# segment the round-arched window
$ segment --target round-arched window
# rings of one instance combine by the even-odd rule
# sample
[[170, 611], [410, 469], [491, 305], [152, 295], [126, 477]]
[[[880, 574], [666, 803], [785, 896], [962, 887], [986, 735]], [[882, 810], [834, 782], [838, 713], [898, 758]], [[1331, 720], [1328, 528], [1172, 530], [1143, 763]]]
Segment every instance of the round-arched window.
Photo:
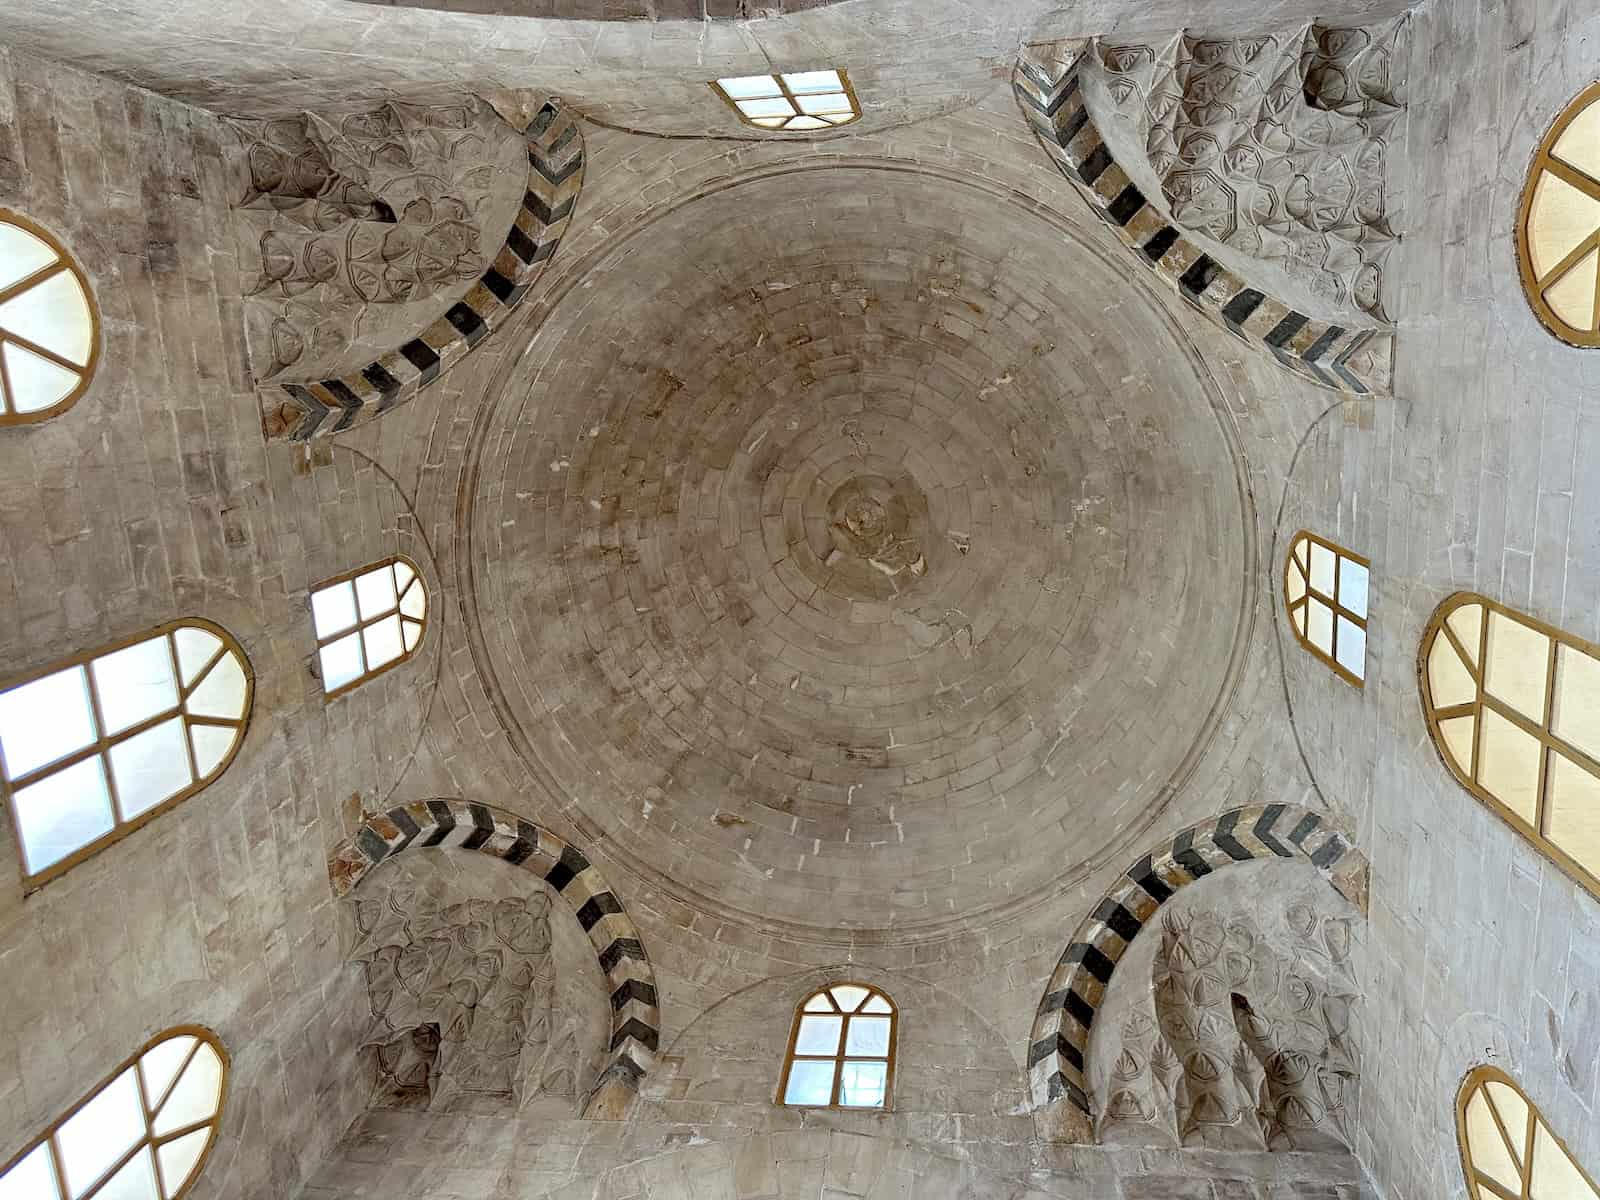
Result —
[[84, 274], [63, 246], [45, 230], [17, 214], [0, 207], [0, 425], [38, 422], [66, 410], [87, 389], [98, 359], [98, 317]]
[[840, 983], [819, 990], [805, 998], [795, 1015], [779, 1093], [780, 1102], [786, 1106], [887, 1109], [892, 1092], [898, 1030], [898, 1010], [883, 990], [866, 984]]
[[1592, 84], [1576, 97], [1558, 117], [1538, 147], [1523, 193], [1517, 229], [1519, 267], [1525, 295], [1541, 323], [1561, 340], [1580, 347], [1600, 347], [1600, 83]]

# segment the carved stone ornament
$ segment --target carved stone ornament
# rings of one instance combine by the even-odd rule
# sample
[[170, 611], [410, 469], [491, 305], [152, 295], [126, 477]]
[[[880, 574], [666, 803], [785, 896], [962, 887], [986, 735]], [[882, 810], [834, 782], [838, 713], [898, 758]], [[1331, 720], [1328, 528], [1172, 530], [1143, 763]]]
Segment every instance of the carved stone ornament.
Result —
[[562, 1019], [553, 1006], [555, 970], [548, 919], [551, 901], [543, 894], [441, 904], [435, 896], [411, 886], [395, 886], [359, 896], [354, 903], [358, 942], [350, 957], [364, 967], [372, 1016], [361, 1044], [375, 1062], [373, 1107], [410, 1107], [441, 1111], [513, 1111], [540, 1092], [576, 1100], [583, 1065], [575, 1021]]
[[1403, 105], [1398, 74], [1403, 63], [1406, 20], [1402, 17], [1378, 27], [1335, 29], [1311, 23], [1290, 34], [1212, 39], [1179, 34], [1163, 45], [1105, 42], [1094, 45], [1100, 76], [1123, 124], [1142, 148], [1173, 220], [1182, 227], [1260, 260], [1275, 263], [1314, 297], [1385, 320], [1380, 294], [1382, 269], [1397, 239], [1392, 200], [1386, 181], [1386, 152]]

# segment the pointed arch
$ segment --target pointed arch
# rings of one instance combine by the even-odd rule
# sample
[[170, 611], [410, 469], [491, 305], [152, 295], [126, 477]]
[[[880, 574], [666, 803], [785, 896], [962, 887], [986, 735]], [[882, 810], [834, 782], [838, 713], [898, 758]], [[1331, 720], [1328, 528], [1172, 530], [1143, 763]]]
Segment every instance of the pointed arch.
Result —
[[223, 627], [201, 618], [184, 618], [37, 669], [0, 687], [0, 791], [6, 798], [21, 857], [25, 890], [35, 889], [203, 790], [229, 768], [243, 739], [253, 703], [254, 679], [242, 647]]
[[1092, 1141], [1092, 1112], [1085, 1071], [1091, 1028], [1118, 962], [1139, 932], [1177, 891], [1201, 878], [1238, 863], [1272, 859], [1301, 860], [1322, 873], [1348, 899], [1364, 912], [1368, 862], [1343, 834], [1318, 814], [1293, 806], [1278, 804], [1235, 809], [1188, 829], [1132, 864], [1076, 929], [1051, 976], [1034, 1018], [1027, 1061], [1033, 1107], [1038, 1110], [1059, 1102], [1063, 1137], [1077, 1141]]
[[1426, 624], [1418, 653], [1418, 677], [1428, 732], [1443, 762], [1460, 785], [1600, 899], [1600, 647], [1476, 593], [1457, 592], [1440, 603]]
[[330, 856], [329, 873], [335, 896], [347, 896], [380, 864], [419, 847], [473, 849], [534, 873], [567, 901], [592, 945], [611, 994], [612, 1020], [610, 1060], [584, 1105], [584, 1117], [618, 1120], [638, 1090], [642, 1078], [654, 1065], [661, 1035], [658, 998], [652, 967], [637, 930], [621, 902], [583, 852], [547, 830], [504, 810], [456, 798], [412, 802], [368, 819]]

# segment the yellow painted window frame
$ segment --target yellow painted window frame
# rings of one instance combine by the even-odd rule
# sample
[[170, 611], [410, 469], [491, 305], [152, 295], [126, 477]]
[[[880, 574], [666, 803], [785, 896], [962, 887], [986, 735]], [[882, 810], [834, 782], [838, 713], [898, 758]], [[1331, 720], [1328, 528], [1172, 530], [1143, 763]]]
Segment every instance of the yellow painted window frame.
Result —
[[[255, 682], [251, 664], [241, 644], [224, 627], [203, 618], [187, 617], [81, 652], [0, 683], [0, 693], [73, 667], [83, 666], [97, 737], [88, 745], [10, 782], [0, 770], [0, 796], [4, 796], [18, 852], [25, 893], [35, 891], [85, 860], [128, 836], [202, 791], [228, 770], [244, 741], [252, 714]], [[178, 706], [147, 718], [115, 734], [106, 735], [97, 685], [88, 664], [99, 658], [158, 637], [167, 637], [169, 649], [173, 646], [171, 635], [182, 628], [197, 628], [220, 638], [223, 647], [186, 688], [174, 652], [173, 676], [178, 692]], [[105, 778], [115, 824], [109, 832], [39, 871], [30, 874], [13, 792], [96, 755], [106, 757]], [[189, 723], [236, 728], [233, 744], [214, 768], [201, 779], [188, 738], [194, 782], [160, 804], [128, 820], [121, 820], [115, 778], [108, 758], [111, 748], [177, 715]], [[190, 716], [182, 710], [184, 702], [204, 682], [224, 654], [234, 654], [245, 678], [245, 699], [238, 721]]]
[[[151, 1038], [92, 1087], [20, 1151], [0, 1166], [0, 1179], [44, 1143], [49, 1142], [57, 1187], [62, 1198], [72, 1195], [67, 1184], [60, 1146], [56, 1139], [61, 1128], [127, 1070], [138, 1063], [138, 1083], [145, 1124], [145, 1135], [109, 1167], [84, 1193], [85, 1200], [93, 1200], [108, 1181], [147, 1145], [151, 1147], [153, 1159], [159, 1159], [156, 1148], [210, 1125], [210, 1135], [185, 1183], [170, 1198], [180, 1200], [190, 1193], [203, 1173], [219, 1135], [227, 1103], [232, 1061], [217, 1034], [202, 1025], [187, 1024], [169, 1028]], [[155, 1115], [166, 1095], [151, 1100], [141, 1061], [148, 1052], [170, 1039], [187, 1036], [195, 1037], [197, 1043], [174, 1074], [172, 1085], [180, 1078], [202, 1043], [210, 1046], [220, 1061], [222, 1069], [216, 1109], [209, 1118], [158, 1136], [152, 1132]], [[157, 1175], [157, 1188], [163, 1188], [164, 1180]]]
[[[804, 1109], [836, 1109], [842, 1111], [867, 1113], [891, 1111], [897, 1058], [900, 1010], [888, 994], [877, 986], [856, 980], [840, 979], [808, 992], [796, 1006], [783, 1069], [777, 1094], [777, 1103], [784, 1107]], [[846, 1054], [851, 1017], [856, 1015], [882, 1017], [882, 1013], [864, 1013], [864, 1008], [875, 996], [888, 1004], [890, 1025], [887, 1058]], [[807, 1015], [806, 1006], [819, 997], [827, 998], [832, 1013], [815, 1010], [809, 1015], [818, 1016], [838, 1015], [843, 1017], [837, 1052], [831, 1055], [799, 1055], [796, 1050], [802, 1019]], [[844, 1105], [839, 1102], [844, 1066], [847, 1061], [870, 1062], [886, 1062], [884, 1101], [880, 1106]], [[806, 1105], [785, 1101], [792, 1067], [798, 1062], [831, 1062], [835, 1064], [831, 1099], [827, 1105]], [[844, 1013], [831, 995], [832, 990], [841, 987], [860, 987], [868, 992], [853, 1013]]]
[[[1557, 315], [1544, 298], [1544, 293], [1600, 244], [1600, 228], [1586, 238], [1561, 262], [1552, 267], [1542, 280], [1537, 274], [1532, 259], [1528, 226], [1538, 183], [1546, 172], [1553, 174], [1595, 199], [1600, 200], [1600, 180], [1564, 161], [1553, 157], [1553, 147], [1570, 125], [1588, 108], [1600, 102], [1600, 82], [1595, 82], [1583, 90], [1559, 114], [1537, 147], [1523, 187], [1515, 230], [1519, 273], [1524, 296], [1540, 323], [1558, 339], [1578, 348], [1600, 348], [1600, 322], [1592, 331], [1577, 330]], [[1600, 286], [1596, 286], [1596, 313], [1600, 317]]]
[[[0, 411], [0, 427], [33, 424], [58, 416], [74, 405], [89, 388], [100, 361], [102, 335], [100, 311], [87, 275], [66, 246], [47, 229], [16, 211], [0, 206], [0, 222], [13, 224], [41, 240], [59, 256], [57, 262], [5, 288], [0, 288], [0, 304], [24, 292], [63, 270], [75, 276], [88, 305], [91, 324], [89, 360], [83, 367], [62, 358], [40, 346], [28, 344], [29, 351], [79, 375], [79, 383], [68, 395], [47, 408], [27, 413]], [[4, 370], [3, 358], [0, 358], [0, 371]]]
[[[860, 120], [862, 116], [861, 105], [846, 69], [838, 67], [815, 68], [834, 71], [840, 79], [842, 92], [850, 101], [851, 113], [849, 118], [819, 129], [794, 129], [759, 125], [738, 107], [738, 102], [725, 91], [719, 80], [710, 81], [709, 85], [715, 93], [734, 113], [741, 123], [764, 134], [814, 135], [823, 134], [846, 127]], [[806, 71], [773, 72], [767, 73], [774, 81], [783, 96], [796, 111], [796, 116], [806, 115], [797, 94], [792, 92], [785, 79], [785, 75], [802, 74]]]
[[[1534, 1163], [1540, 1150], [1556, 1149], [1565, 1156], [1596, 1200], [1600, 1200], [1600, 1189], [1571, 1152], [1564, 1141], [1545, 1121], [1537, 1105], [1507, 1073], [1495, 1067], [1484, 1065], [1469, 1072], [1457, 1094], [1456, 1121], [1462, 1168], [1472, 1200], [1532, 1200], [1530, 1193]], [[1520, 1170], [1519, 1188], [1513, 1191], [1479, 1168], [1489, 1147], [1474, 1147], [1470, 1133], [1468, 1110], [1473, 1098], [1482, 1093], [1505, 1153], [1511, 1156], [1511, 1164]], [[1506, 1117], [1494, 1103], [1488, 1084], [1499, 1084], [1511, 1090], [1527, 1108], [1521, 1129], [1509, 1128]], [[1537, 1135], [1541, 1127], [1550, 1141], [1542, 1142]], [[1578, 1200], [1570, 1195], [1563, 1195], [1560, 1200]]]
[[[1363, 666], [1365, 662], [1371, 604], [1371, 563], [1369, 559], [1306, 529], [1301, 529], [1291, 538], [1285, 559], [1283, 581], [1283, 601], [1291, 632], [1302, 647], [1346, 682], [1359, 689], [1364, 689], [1364, 674], [1358, 677], [1337, 661], [1339, 619], [1342, 615], [1363, 631]], [[1308, 609], [1308, 598], [1313, 596], [1322, 601], [1333, 613], [1332, 653], [1324, 653], [1295, 622], [1296, 609]], [[1369, 582], [1367, 604], [1368, 616], [1360, 616], [1339, 604], [1337, 598], [1341, 571], [1345, 560], [1354, 562], [1367, 569]], [[1334, 595], [1330, 596], [1311, 584], [1309, 543], [1315, 543], [1332, 552], [1335, 558]], [[1296, 571], [1304, 583], [1304, 590], [1299, 600], [1291, 600], [1290, 581]], [[1308, 543], [1307, 560], [1303, 568], [1296, 558], [1296, 549], [1303, 543]]]
[[[1474, 592], [1457, 592], [1440, 603], [1425, 626], [1418, 653], [1418, 682], [1429, 735], [1442, 761], [1457, 782], [1594, 896], [1600, 900], [1600, 862], [1586, 865], [1548, 838], [1549, 770], [1553, 750], [1591, 774], [1600, 777], [1600, 762], [1553, 732], [1560, 646], [1566, 646], [1600, 662], [1600, 646]], [[1485, 692], [1487, 640], [1491, 613], [1497, 613], [1548, 638], [1543, 721], [1534, 723], [1508, 703]], [[1477, 781], [1483, 724], [1481, 713], [1486, 705], [1503, 719], [1537, 739], [1541, 746], [1534, 820], [1532, 824]], [[1431, 654], [1442, 638], [1462, 659], [1477, 688], [1474, 701], [1450, 706], [1436, 705], [1429, 670]], [[1441, 722], [1464, 716], [1473, 717], [1473, 762], [1465, 770], [1455, 759], [1440, 728]], [[1451, 614], [1468, 605], [1482, 605], [1478, 645], [1470, 657], [1447, 622]]]
[[[397, 589], [396, 607], [371, 618], [361, 618], [358, 613], [356, 624], [325, 636], [317, 634], [313, 615], [314, 652], [320, 681], [322, 649], [354, 633], [363, 656], [363, 672], [353, 680], [331, 691], [324, 689], [324, 702], [334, 700], [411, 660], [425, 645], [431, 620], [433, 601], [422, 573], [415, 561], [406, 555], [398, 553], [315, 583], [308, 591], [306, 604], [308, 612], [312, 612], [310, 597], [323, 590], [347, 582], [351, 582], [378, 569], [403, 563], [413, 574], [413, 580], [403, 589]], [[399, 606], [411, 586], [421, 587], [424, 600], [424, 613], [420, 619], [402, 616], [402, 640], [405, 621], [414, 620], [422, 627], [415, 646], [407, 650], [403, 644], [400, 656], [375, 669], [365, 669], [366, 644], [361, 634], [364, 629], [400, 612]]]

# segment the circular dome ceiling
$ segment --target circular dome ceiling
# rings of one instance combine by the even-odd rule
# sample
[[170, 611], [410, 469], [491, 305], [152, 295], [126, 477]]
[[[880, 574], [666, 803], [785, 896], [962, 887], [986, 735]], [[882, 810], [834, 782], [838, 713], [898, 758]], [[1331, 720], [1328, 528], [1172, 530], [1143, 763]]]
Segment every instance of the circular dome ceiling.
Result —
[[1100, 256], [1059, 224], [972, 186], [917, 173], [839, 166], [747, 181], [685, 204], [614, 244], [563, 294], [496, 396], [477, 443], [477, 488], [468, 518], [480, 671], [516, 743], [536, 760], [585, 837], [657, 886], [726, 916], [825, 940], [845, 931], [928, 928], [965, 921], [1055, 890], [1144, 833], [1208, 740], [1242, 645], [1248, 555], [1240, 471], [1193, 353], [1119, 260]]

